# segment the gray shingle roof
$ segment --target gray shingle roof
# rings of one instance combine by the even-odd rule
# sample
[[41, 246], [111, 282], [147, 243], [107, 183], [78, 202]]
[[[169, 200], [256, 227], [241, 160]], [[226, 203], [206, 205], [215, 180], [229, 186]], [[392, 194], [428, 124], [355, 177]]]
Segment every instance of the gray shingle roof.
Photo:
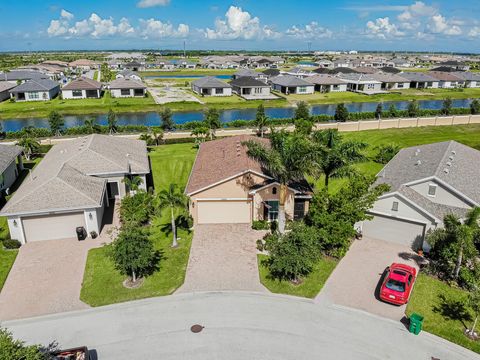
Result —
[[372, 78], [383, 83], [408, 83], [411, 81], [405, 78], [404, 79], [401, 75], [382, 73], [376, 73], [370, 75]]
[[[480, 184], [478, 180], [480, 176], [480, 151], [474, 149], [454, 141], [447, 141], [402, 149], [378, 174], [377, 183], [385, 183], [391, 185], [391, 192], [398, 191], [416, 202], [420, 201], [412, 189], [406, 189], [405, 184], [426, 178], [435, 177], [452, 187], [476, 203], [480, 203]], [[432, 202], [422, 196], [422, 207], [428, 207], [441, 219], [446, 211], [458, 211], [456, 207], [428, 204]]]
[[379, 81], [374, 78], [372, 74], [354, 73], [347, 73], [343, 74], [341, 73], [336, 76], [343, 80], [350, 82], [350, 81], [357, 82], [359, 82], [380, 83], [380, 81]]
[[263, 82], [252, 77], [241, 77], [231, 81], [230, 84], [231, 86], [242, 87], [270, 87], [270, 86]]
[[256, 77], [260, 74], [250, 69], [239, 69], [238, 71], [234, 73], [234, 76], [239, 77]]
[[19, 146], [13, 145], [2, 145], [4, 144], [0, 145], [0, 174], [2, 174], [12, 162], [13, 161], [15, 161], [16, 157], [23, 153], [23, 148]]
[[420, 82], [438, 82], [438, 80], [424, 73], [418, 72], [402, 72], [401, 77], [408, 79], [409, 81]]
[[3, 208], [1, 214], [8, 214], [40, 213], [58, 210], [72, 210], [99, 207], [103, 200], [106, 178], [93, 176], [95, 175], [132, 174], [144, 174], [149, 172], [149, 165], [146, 146], [144, 141], [95, 134], [85, 137], [81, 137], [70, 141], [66, 141], [54, 146], [40, 163], [26, 179], [19, 189]]
[[60, 86], [58, 82], [48, 79], [33, 79], [27, 81], [24, 83], [17, 86], [9, 91], [12, 93], [25, 92], [48, 91]]
[[146, 89], [146, 86], [140, 81], [135, 80], [130, 78], [120, 78], [110, 82], [110, 89]]
[[289, 75], [281, 75], [271, 79], [271, 83], [282, 86], [312, 86], [313, 84], [305, 80]]
[[16, 85], [6, 81], [0, 81], [0, 92], [6, 91], [11, 89], [15, 87], [16, 87]]
[[33, 79], [46, 79], [49, 77], [48, 76], [40, 72], [36, 71], [16, 70], [11, 70], [13, 71], [9, 71], [2, 73], [0, 73], [0, 80], [3, 81], [14, 81], [21, 80], [21, 81]]
[[306, 82], [307, 81], [313, 84], [322, 85], [335, 85], [346, 84], [346, 82], [334, 76], [326, 74], [317, 74], [306, 79]]
[[196, 80], [192, 82], [192, 85], [202, 88], [231, 88], [231, 85], [222, 81], [215, 77], [211, 76], [207, 76]]
[[453, 74], [457, 77], [463, 80], [470, 81], [480, 81], [480, 74], [476, 73], [468, 72], [454, 72], [451, 74]]

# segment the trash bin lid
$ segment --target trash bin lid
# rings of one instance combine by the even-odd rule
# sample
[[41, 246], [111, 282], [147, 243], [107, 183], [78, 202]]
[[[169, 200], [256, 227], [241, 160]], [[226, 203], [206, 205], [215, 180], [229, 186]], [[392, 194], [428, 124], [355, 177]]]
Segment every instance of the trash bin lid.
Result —
[[410, 317], [411, 322], [412, 320], [414, 321], [418, 321], [420, 322], [424, 320], [424, 317], [419, 314], [415, 313], [412, 313], [412, 315]]

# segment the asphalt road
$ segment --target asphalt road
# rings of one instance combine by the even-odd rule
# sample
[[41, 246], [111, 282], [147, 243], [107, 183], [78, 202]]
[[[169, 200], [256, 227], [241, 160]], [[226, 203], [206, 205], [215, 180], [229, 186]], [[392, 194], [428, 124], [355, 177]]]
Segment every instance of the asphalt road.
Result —
[[[220, 292], [184, 294], [143, 300], [74, 312], [2, 323], [18, 337], [32, 343], [47, 343], [56, 339], [62, 347], [86, 345], [95, 350], [99, 360], [120, 359], [240, 359], [276, 359], [387, 359], [432, 360], [480, 359], [478, 355], [434, 336], [423, 332], [418, 336], [410, 334], [402, 324], [354, 310], [329, 304], [325, 302], [315, 303], [309, 300], [269, 294]], [[200, 333], [191, 333], [190, 326], [199, 324], [205, 327]]]

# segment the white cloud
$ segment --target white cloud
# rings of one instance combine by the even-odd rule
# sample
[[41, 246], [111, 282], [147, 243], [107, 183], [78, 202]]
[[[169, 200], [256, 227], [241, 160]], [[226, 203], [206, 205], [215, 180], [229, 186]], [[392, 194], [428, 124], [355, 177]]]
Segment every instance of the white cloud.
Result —
[[163, 38], [174, 37], [178, 38], [187, 37], [189, 34], [189, 26], [185, 24], [179, 24], [176, 29], [170, 22], [164, 22], [152, 18], [147, 20], [141, 19], [140, 22], [140, 34], [144, 39], [151, 38]]
[[279, 34], [270, 27], [266, 26], [262, 26], [258, 17], [252, 17], [249, 12], [241, 10], [242, 8], [234, 6], [230, 6], [225, 15], [225, 19], [217, 19], [215, 22], [215, 29], [206, 28], [203, 32], [206, 38], [210, 39], [221, 40], [245, 39], [248, 40], [252, 39], [271, 38], [277, 37]]
[[480, 37], [480, 27], [478, 26], [473, 27], [469, 32], [468, 35], [470, 37]]
[[286, 34], [293, 37], [301, 39], [329, 38], [334, 34], [328, 29], [320, 26], [317, 22], [313, 21], [303, 27], [298, 27], [294, 24], [291, 28], [287, 29]]
[[58, 20], [52, 20], [47, 30], [48, 35], [51, 36], [60, 36], [65, 34], [69, 31], [68, 30], [64, 21]]
[[367, 22], [366, 27], [367, 27], [366, 32], [369, 37], [374, 37], [382, 39], [387, 39], [397, 37], [401, 37], [405, 35], [405, 33], [399, 30], [395, 24], [391, 23], [389, 17], [385, 17], [383, 18], [378, 18], [374, 21]]
[[61, 18], [67, 19], [68, 20], [72, 20], [74, 17], [75, 16], [71, 13], [63, 9], [62, 8], [60, 15], [61, 13]]
[[453, 24], [440, 14], [438, 14], [431, 17], [431, 20], [427, 27], [430, 32], [434, 34], [441, 34], [454, 36], [455, 35], [461, 35], [463, 30], [458, 26]]
[[141, 8], [155, 7], [158, 6], [165, 6], [169, 4], [170, 2], [170, 0], [142, 0], [138, 2], [137, 6]]

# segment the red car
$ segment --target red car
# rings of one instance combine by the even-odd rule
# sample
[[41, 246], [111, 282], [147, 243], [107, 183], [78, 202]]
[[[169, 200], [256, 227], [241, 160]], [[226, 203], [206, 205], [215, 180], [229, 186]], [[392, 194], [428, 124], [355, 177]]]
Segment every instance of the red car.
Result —
[[386, 269], [387, 272], [384, 278], [380, 291], [380, 297], [383, 301], [397, 305], [405, 305], [408, 301], [416, 279], [417, 272], [415, 268], [404, 264], [393, 263], [391, 266]]

